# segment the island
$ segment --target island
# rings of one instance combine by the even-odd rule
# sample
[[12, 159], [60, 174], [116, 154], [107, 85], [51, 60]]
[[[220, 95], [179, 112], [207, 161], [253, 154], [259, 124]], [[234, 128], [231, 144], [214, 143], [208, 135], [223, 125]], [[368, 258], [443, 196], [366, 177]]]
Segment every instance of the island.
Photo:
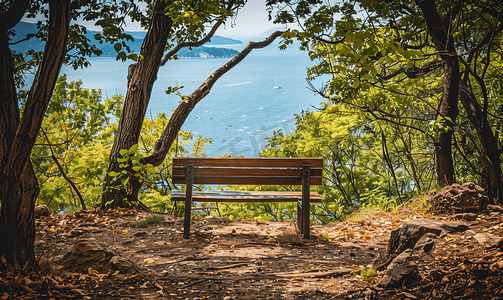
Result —
[[[29, 49], [42, 52], [45, 46], [45, 42], [40, 40], [35, 37], [32, 37], [24, 41], [20, 41], [30, 34], [34, 36], [39, 30], [36, 23], [23, 22], [19, 22], [13, 29], [15, 36], [11, 37], [10, 41], [11, 45], [11, 49], [19, 53], [24, 52]], [[235, 50], [226, 48], [201, 46], [192, 49], [186, 48], [181, 49], [176, 56], [179, 58], [205, 58], [228, 57], [232, 57], [240, 53]], [[117, 57], [117, 52], [112, 44], [108, 44], [96, 39], [101, 33], [98, 31], [87, 30], [86, 36], [91, 42], [94, 45], [102, 51], [101, 57]], [[125, 33], [130, 35], [135, 39], [126, 43], [133, 53], [139, 53], [146, 33], [137, 31], [126, 31]], [[220, 36], [215, 36], [205, 45], [225, 45], [242, 44], [242, 41]]]

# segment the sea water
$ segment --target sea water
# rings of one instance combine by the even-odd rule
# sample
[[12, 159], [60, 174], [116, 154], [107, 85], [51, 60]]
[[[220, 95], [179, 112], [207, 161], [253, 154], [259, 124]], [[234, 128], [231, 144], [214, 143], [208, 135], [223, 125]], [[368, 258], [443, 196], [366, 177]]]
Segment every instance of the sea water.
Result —
[[[313, 65], [306, 52], [298, 51], [298, 45], [291, 46], [286, 50], [279, 50], [277, 41], [266, 48], [253, 50], [244, 60], [220, 78], [206, 97], [198, 103], [185, 122], [181, 129], [191, 132], [195, 136], [201, 135], [206, 138], [211, 138], [215, 142], [206, 145], [204, 153], [211, 157], [229, 154], [233, 156], [257, 157], [266, 143], [266, 139], [271, 136], [275, 130], [282, 130], [285, 135], [295, 130], [295, 114], [318, 106], [322, 99], [307, 88], [306, 77], [306, 68]], [[164, 111], [169, 117], [181, 99], [176, 95], [164, 93], [168, 87], [185, 86], [179, 91], [183, 95], [188, 95], [196, 89], [217, 69], [228, 62], [231, 58], [181, 58], [169, 62], [159, 70], [158, 77], [154, 85], [146, 117], [151, 118]], [[61, 73], [66, 73], [69, 81], [82, 80], [85, 88], [101, 88], [105, 98], [120, 94], [125, 95], [127, 88], [127, 71], [129, 63], [118, 62], [113, 58], [90, 58], [91, 66], [76, 71], [69, 67], [63, 67]], [[238, 37], [244, 44], [220, 46], [241, 51], [249, 40], [260, 41], [265, 36], [252, 36], [250, 37]]]

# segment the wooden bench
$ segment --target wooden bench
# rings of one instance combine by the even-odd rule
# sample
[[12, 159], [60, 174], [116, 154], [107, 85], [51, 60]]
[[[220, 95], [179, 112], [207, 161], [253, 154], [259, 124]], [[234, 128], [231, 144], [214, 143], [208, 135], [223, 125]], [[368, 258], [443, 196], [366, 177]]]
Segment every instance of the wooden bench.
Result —
[[[321, 202], [321, 198], [318, 193], [310, 191], [310, 185], [322, 185], [323, 158], [173, 158], [173, 184], [186, 184], [186, 191], [173, 191], [171, 199], [175, 201], [185, 201], [184, 228], [184, 238], [190, 238], [190, 223], [192, 202], [297, 202], [297, 216], [298, 226], [305, 239], [310, 239], [310, 202]], [[256, 185], [302, 185], [302, 191], [235, 191], [213, 192], [193, 192], [192, 184]]]

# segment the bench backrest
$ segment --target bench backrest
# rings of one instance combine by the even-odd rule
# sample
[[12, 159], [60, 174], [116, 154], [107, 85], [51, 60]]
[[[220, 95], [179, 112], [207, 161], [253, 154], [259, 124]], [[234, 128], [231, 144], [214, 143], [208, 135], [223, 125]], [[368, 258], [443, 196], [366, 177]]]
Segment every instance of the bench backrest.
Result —
[[186, 168], [187, 164], [194, 164], [194, 184], [246, 184], [269, 185], [302, 185], [302, 170], [305, 164], [309, 164], [310, 182], [311, 185], [322, 185], [323, 158], [173, 158], [173, 183], [178, 184], [186, 184]]

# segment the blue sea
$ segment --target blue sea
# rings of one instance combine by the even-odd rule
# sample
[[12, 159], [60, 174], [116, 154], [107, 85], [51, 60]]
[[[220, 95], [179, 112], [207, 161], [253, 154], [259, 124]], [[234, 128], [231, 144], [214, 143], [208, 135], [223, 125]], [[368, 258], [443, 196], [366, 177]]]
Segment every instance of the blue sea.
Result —
[[[302, 110], [313, 110], [323, 99], [307, 89], [306, 76], [306, 68], [313, 65], [306, 52], [298, 51], [298, 45], [292, 45], [286, 50], [279, 50], [277, 42], [264, 49], [255, 49], [239, 64], [219, 79], [210, 92], [194, 109], [185, 122], [182, 129], [213, 140], [213, 144], [207, 144], [205, 154], [212, 157], [228, 154], [234, 156], [257, 157], [274, 131], [280, 129], [285, 133], [291, 133], [295, 128], [295, 114], [299, 114]], [[154, 85], [146, 117], [154, 117], [159, 113], [164, 112], [170, 115], [181, 99], [175, 95], [166, 95], [165, 90], [170, 86], [185, 86], [179, 91], [184, 95], [188, 95], [202, 84], [212, 72], [230, 60], [230, 58], [181, 58], [169, 62], [160, 69], [157, 80]], [[69, 81], [82, 80], [85, 88], [101, 89], [105, 98], [120, 94], [125, 95], [127, 88], [127, 71], [129, 63], [118, 62], [113, 58], [90, 58], [91, 66], [77, 71], [64, 66], [61, 73], [66, 73]], [[262, 41], [266, 36], [232, 37], [241, 40], [243, 44], [218, 46], [242, 51], [249, 40]], [[314, 82], [315, 86], [320, 86], [322, 82]]]

